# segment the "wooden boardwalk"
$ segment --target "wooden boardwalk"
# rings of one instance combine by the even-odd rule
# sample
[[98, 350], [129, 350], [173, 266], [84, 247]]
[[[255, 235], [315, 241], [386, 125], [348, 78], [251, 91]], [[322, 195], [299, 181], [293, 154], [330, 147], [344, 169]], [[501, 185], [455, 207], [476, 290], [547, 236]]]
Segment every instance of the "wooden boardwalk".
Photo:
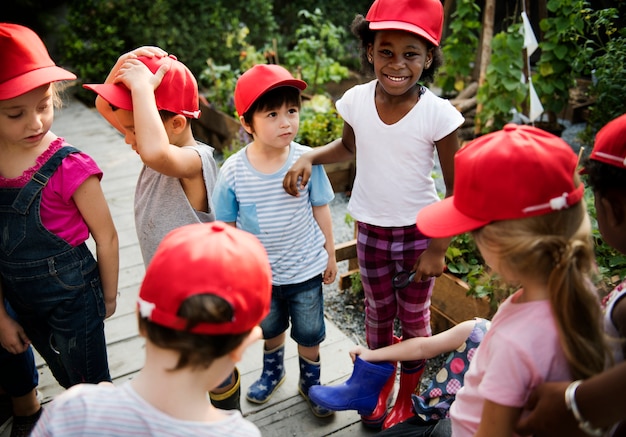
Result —
[[[120, 268], [119, 287], [120, 295], [116, 312], [105, 324], [110, 369], [114, 383], [118, 384], [130, 379], [142, 367], [144, 358], [144, 342], [138, 335], [135, 311], [135, 304], [144, 269], [135, 231], [133, 209], [134, 188], [141, 165], [140, 159], [123, 140], [122, 136], [105, 121], [96, 111], [69, 97], [64, 108], [56, 110], [52, 131], [65, 138], [68, 142], [92, 156], [104, 172], [102, 183], [119, 235], [120, 247]], [[329, 418], [320, 419], [313, 416], [306, 403], [298, 393], [297, 386], [299, 375], [297, 351], [294, 341], [288, 338], [285, 361], [287, 378], [268, 403], [261, 406], [249, 403], [245, 398], [245, 391], [260, 374], [262, 363], [262, 342], [258, 342], [248, 349], [238, 366], [242, 375], [242, 397], [241, 404], [244, 416], [258, 426], [264, 436], [340, 436], [369, 435], [375, 433], [361, 425], [358, 414], [354, 411], [338, 412]], [[355, 344], [331, 322], [327, 319], [327, 337], [321, 347], [322, 369], [322, 384], [333, 384], [347, 379], [353, 370], [347, 351]], [[37, 356], [40, 379], [39, 390], [45, 403], [50, 401], [63, 390], [55, 381], [44, 361]], [[6, 429], [0, 436], [10, 435]]]

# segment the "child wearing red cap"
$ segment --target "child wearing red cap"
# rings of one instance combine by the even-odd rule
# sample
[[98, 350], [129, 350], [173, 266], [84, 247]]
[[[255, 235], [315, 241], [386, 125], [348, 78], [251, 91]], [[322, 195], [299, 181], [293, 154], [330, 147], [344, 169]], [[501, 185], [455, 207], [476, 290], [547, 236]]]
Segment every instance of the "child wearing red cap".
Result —
[[253, 403], [265, 404], [286, 378], [283, 364], [285, 333], [291, 321], [291, 336], [298, 344], [300, 372], [299, 391], [309, 404], [314, 414], [320, 418], [333, 413], [311, 402], [308, 396], [309, 387], [320, 384], [321, 364], [318, 347], [325, 337], [322, 284], [333, 283], [337, 271], [329, 203], [335, 196], [322, 166], [314, 167], [310, 184], [297, 199], [289, 195], [282, 189], [282, 180], [290, 165], [310, 148], [293, 142], [299, 127], [300, 92], [306, 88], [306, 83], [293, 77], [285, 68], [277, 65], [255, 65], [238, 79], [234, 95], [235, 105], [242, 125], [254, 140], [240, 151], [227, 159], [221, 168], [213, 195], [217, 218], [256, 235], [267, 249], [272, 269], [272, 307], [269, 315], [261, 324], [265, 341], [262, 376], [248, 389], [246, 398]]
[[[174, 56], [157, 47], [144, 46], [120, 56], [103, 84], [87, 84], [83, 86], [97, 93], [96, 107], [109, 123], [124, 135], [125, 140], [139, 155], [144, 165], [139, 175], [135, 191], [134, 206], [136, 230], [145, 266], [149, 264], [158, 245], [166, 234], [177, 227], [194, 223], [205, 223], [215, 220], [211, 196], [217, 176], [217, 167], [213, 155], [213, 148], [196, 140], [193, 136], [191, 120], [200, 116], [197, 82], [190, 70]], [[240, 374], [237, 372], [212, 394], [215, 405], [225, 409], [240, 409]]]
[[[608, 435], [619, 436], [626, 435], [626, 363], [624, 359], [626, 353], [626, 280], [615, 288], [605, 299], [604, 322], [605, 330], [611, 339], [614, 361], [619, 364], [612, 369], [587, 381], [544, 384], [537, 389], [528, 405], [532, 413], [520, 422], [520, 430], [529, 433], [543, 433], [555, 436], [558, 432], [569, 435], [580, 427], [591, 435], [603, 435], [616, 421], [623, 420], [621, 426], [617, 426]], [[626, 255], [626, 113], [609, 122], [597, 133], [593, 150], [585, 163], [583, 173], [588, 175], [588, 183], [593, 190], [598, 227], [605, 242]]]
[[487, 264], [508, 283], [520, 285], [520, 289], [502, 303], [493, 318], [491, 327], [476, 353], [450, 411], [452, 433], [455, 437], [474, 436], [515, 435], [514, 430], [532, 388], [544, 382], [588, 378], [602, 371], [606, 364], [609, 349], [604, 337], [599, 299], [591, 284], [590, 275], [594, 267], [590, 222], [582, 199], [584, 187], [576, 173], [577, 157], [568, 144], [559, 138], [534, 127], [509, 124], [503, 130], [480, 137], [458, 151], [454, 162], [456, 173], [454, 195], [421, 210], [417, 217], [418, 227], [428, 236], [445, 237], [470, 231]]
[[225, 411], [215, 408], [206, 394], [217, 386], [230, 374], [248, 346], [260, 338], [261, 330], [258, 325], [269, 311], [271, 295], [271, 271], [265, 248], [253, 235], [219, 222], [186, 225], [173, 230], [163, 239], [146, 271], [139, 293], [137, 308], [139, 331], [145, 338], [145, 365], [132, 380], [119, 386], [80, 384], [60, 395], [46, 408], [33, 432], [32, 436], [119, 436], [126, 435], [149, 436], [261, 436], [259, 430], [236, 410]]
[[[294, 196], [308, 182], [312, 164], [321, 164], [356, 159], [356, 176], [348, 210], [357, 222], [357, 252], [365, 296], [366, 313], [365, 328], [368, 346], [373, 350], [394, 343], [394, 320], [399, 319], [403, 339], [430, 335], [430, 299], [435, 276], [441, 276], [445, 265], [445, 253], [450, 239], [430, 239], [417, 229], [414, 218], [420, 209], [440, 200], [432, 176], [436, 154], [441, 165], [447, 196], [451, 196], [454, 178], [453, 155], [458, 149], [457, 129], [463, 122], [463, 116], [446, 100], [438, 97], [422, 84], [432, 81], [443, 60], [439, 46], [442, 32], [443, 8], [440, 0], [375, 0], [365, 17], [357, 15], [352, 25], [352, 31], [361, 41], [363, 67], [377, 77], [368, 83], [354, 86], [335, 104], [344, 121], [343, 137], [304, 155], [288, 172], [284, 181], [285, 189]], [[424, 369], [424, 360], [409, 360], [401, 363], [400, 386], [394, 407], [387, 418], [387, 408], [393, 392], [395, 376], [390, 377], [372, 414], [362, 416], [363, 424], [386, 428], [412, 415], [411, 395], [417, 386]], [[416, 272], [404, 287], [393, 287], [394, 275]]]
[[[100, 184], [102, 172], [91, 158], [70, 145], [51, 131], [55, 104], [58, 98], [55, 82], [76, 79], [75, 75], [55, 65], [42, 41], [32, 30], [16, 24], [0, 23], [0, 180], [0, 343], [9, 353], [16, 354], [26, 351], [31, 342], [46, 362], [59, 384], [66, 388], [78, 383], [110, 381], [104, 330], [104, 319], [111, 316], [116, 308], [119, 261], [117, 233]], [[91, 234], [95, 242], [97, 261], [85, 243]], [[18, 323], [8, 316], [4, 303], [5, 298], [17, 315]]]
[[144, 264], [148, 265], [159, 243], [170, 230], [187, 224], [213, 221], [215, 217], [211, 200], [211, 194], [216, 179], [217, 169], [213, 154], [213, 148], [197, 141], [193, 136], [191, 120], [200, 116], [197, 82], [188, 68], [173, 56], [156, 47], [141, 47], [120, 56], [103, 84], [87, 84], [82, 86], [97, 93], [96, 108], [104, 118], [124, 136], [125, 140], [139, 155], [144, 164], [138, 179], [134, 199], [135, 222]]

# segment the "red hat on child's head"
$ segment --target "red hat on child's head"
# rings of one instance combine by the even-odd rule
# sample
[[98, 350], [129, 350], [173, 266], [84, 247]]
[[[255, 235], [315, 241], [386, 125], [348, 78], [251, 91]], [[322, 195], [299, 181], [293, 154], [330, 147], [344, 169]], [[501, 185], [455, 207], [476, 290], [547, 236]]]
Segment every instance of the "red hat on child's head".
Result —
[[365, 18], [369, 23], [370, 30], [402, 30], [410, 32], [424, 38], [436, 46], [439, 46], [442, 34], [443, 22], [443, 7], [440, 0], [375, 0], [368, 12]]
[[626, 114], [616, 118], [609, 122], [597, 132], [595, 139], [594, 146], [589, 158], [598, 161], [624, 169], [626, 166]]
[[495, 221], [517, 219], [540, 215], [567, 208], [579, 202], [583, 196], [583, 183], [576, 187], [574, 179], [578, 157], [564, 140], [543, 130], [530, 126], [507, 124], [502, 130], [485, 135], [467, 144], [456, 153], [454, 163], [455, 172], [454, 195], [422, 209], [417, 216], [417, 226], [425, 235], [436, 238], [448, 237], [474, 230]]
[[272, 89], [282, 86], [293, 86], [301, 91], [306, 89], [307, 85], [304, 81], [294, 78], [290, 72], [283, 67], [278, 65], [257, 64], [242, 74], [237, 81], [234, 93], [234, 100], [236, 109], [239, 115], [243, 116], [254, 102], [262, 95]]
[[212, 335], [245, 333], [258, 325], [269, 312], [272, 286], [269, 259], [263, 246], [255, 236], [219, 221], [187, 225], [171, 231], [162, 241], [148, 267], [139, 292], [138, 307], [141, 316], [156, 324], [179, 331], [186, 331], [187, 321], [177, 315], [182, 303], [191, 296], [206, 294], [216, 295], [229, 302], [233, 311], [232, 321], [221, 323], [201, 323], [193, 327], [189, 332]]
[[[153, 57], [141, 56], [136, 58], [149, 68], [152, 73], [156, 73], [161, 65], [168, 64], [169, 68], [155, 92], [156, 103], [159, 110], [165, 110], [191, 118], [197, 119], [200, 115], [198, 95], [198, 86], [195, 78], [189, 69], [173, 55], [163, 57]], [[86, 84], [82, 86], [95, 92], [112, 105], [121, 109], [132, 111], [133, 109], [131, 92], [126, 86], [120, 83], [112, 84]]]
[[17, 24], [7, 23], [0, 23], [0, 100], [7, 100], [17, 97], [43, 85], [58, 81], [77, 79], [74, 74], [55, 65], [42, 41], [36, 33], [28, 28]]

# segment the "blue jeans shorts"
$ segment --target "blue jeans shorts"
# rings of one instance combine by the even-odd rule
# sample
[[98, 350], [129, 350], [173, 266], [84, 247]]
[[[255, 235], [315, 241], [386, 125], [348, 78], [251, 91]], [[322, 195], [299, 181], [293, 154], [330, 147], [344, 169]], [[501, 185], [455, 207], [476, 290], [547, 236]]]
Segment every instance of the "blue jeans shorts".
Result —
[[322, 276], [318, 275], [300, 284], [278, 285], [272, 285], [272, 295], [270, 312], [261, 324], [264, 339], [270, 339], [278, 336], [288, 329], [290, 321], [292, 325], [291, 336], [299, 345], [306, 347], [313, 347], [319, 345], [325, 338], [325, 327], [323, 307]]

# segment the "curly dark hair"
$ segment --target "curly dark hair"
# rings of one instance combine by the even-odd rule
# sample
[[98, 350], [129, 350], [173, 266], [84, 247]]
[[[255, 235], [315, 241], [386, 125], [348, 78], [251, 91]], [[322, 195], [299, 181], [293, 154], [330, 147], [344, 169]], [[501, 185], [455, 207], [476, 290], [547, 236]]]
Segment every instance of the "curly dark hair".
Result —
[[[362, 73], [370, 76], [374, 76], [374, 70], [372, 64], [368, 62], [367, 51], [368, 47], [374, 43], [376, 31], [371, 30], [368, 22], [363, 15], [357, 13], [350, 27], [353, 34], [361, 41], [360, 54]], [[432, 51], [433, 58], [430, 66], [423, 71], [419, 81], [423, 83], [430, 83], [434, 81], [435, 74], [439, 67], [443, 65], [443, 54], [440, 47], [434, 45], [427, 40], [423, 39], [426, 44], [428, 49]]]
[[588, 177], [587, 181], [592, 190], [601, 194], [602, 195], [606, 195], [609, 191], [626, 192], [626, 170], [612, 165], [588, 158], [584, 163], [584, 167]]

